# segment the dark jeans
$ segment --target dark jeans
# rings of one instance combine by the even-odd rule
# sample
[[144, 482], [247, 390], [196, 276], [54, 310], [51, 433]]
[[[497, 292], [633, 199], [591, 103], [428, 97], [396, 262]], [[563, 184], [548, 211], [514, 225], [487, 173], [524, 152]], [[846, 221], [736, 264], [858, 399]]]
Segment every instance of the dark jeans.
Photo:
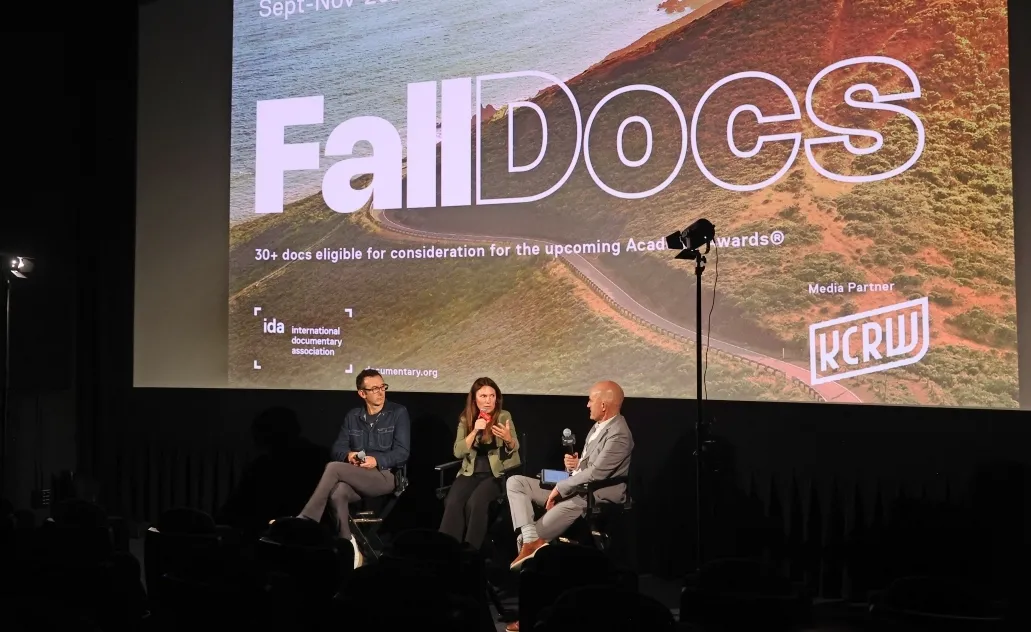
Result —
[[348, 520], [348, 505], [361, 499], [386, 495], [394, 491], [395, 479], [393, 474], [390, 470], [366, 469], [346, 462], [330, 462], [326, 467], [322, 477], [315, 491], [300, 514], [319, 522], [328, 501], [334, 507], [340, 527], [340, 536], [348, 540], [351, 536]]
[[464, 541], [477, 550], [481, 547], [488, 528], [488, 514], [491, 504], [499, 498], [502, 493], [499, 480], [490, 473], [482, 473], [465, 476], [458, 475], [450, 488], [445, 501], [445, 510], [439, 531], [453, 537], [460, 542]]

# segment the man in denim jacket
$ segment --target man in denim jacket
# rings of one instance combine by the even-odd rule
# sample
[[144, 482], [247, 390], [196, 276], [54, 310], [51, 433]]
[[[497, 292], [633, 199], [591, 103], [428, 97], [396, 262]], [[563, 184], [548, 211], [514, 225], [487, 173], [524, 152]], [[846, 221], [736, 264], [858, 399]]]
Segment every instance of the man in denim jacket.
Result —
[[365, 369], [358, 374], [356, 381], [359, 395], [366, 404], [351, 410], [347, 413], [332, 451], [333, 461], [328, 464], [318, 485], [299, 517], [320, 521], [328, 501], [335, 508], [340, 528], [340, 537], [351, 540], [355, 548], [355, 567], [361, 565], [361, 557], [348, 523], [348, 505], [361, 499], [386, 495], [394, 491], [395, 479], [393, 471], [406, 463], [410, 452], [410, 419], [407, 409], [402, 405], [386, 401], [387, 386], [379, 372], [373, 369]]

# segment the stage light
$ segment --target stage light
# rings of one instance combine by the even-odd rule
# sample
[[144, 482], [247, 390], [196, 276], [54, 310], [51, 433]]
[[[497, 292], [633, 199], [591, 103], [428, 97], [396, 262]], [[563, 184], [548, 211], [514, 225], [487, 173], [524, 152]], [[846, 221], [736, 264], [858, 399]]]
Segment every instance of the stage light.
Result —
[[703, 218], [694, 222], [682, 231], [673, 233], [666, 237], [667, 247], [671, 249], [684, 249], [681, 253], [677, 255], [677, 259], [696, 259], [696, 252], [701, 248], [708, 245], [715, 237], [715, 225], [708, 220]]
[[18, 256], [7, 256], [6, 258], [8, 262], [7, 268], [13, 276], [23, 279], [27, 278], [26, 275], [32, 271], [34, 267], [32, 260], [26, 257]]

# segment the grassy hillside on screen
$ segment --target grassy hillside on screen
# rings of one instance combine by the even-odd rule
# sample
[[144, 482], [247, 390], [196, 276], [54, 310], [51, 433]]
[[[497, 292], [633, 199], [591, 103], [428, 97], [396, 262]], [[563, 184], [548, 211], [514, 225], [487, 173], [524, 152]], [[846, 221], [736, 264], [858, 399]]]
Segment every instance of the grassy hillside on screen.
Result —
[[[505, 391], [553, 394], [581, 393], [596, 379], [615, 378], [632, 395], [694, 397], [694, 348], [648, 331], [618, 314], [576, 279], [563, 263], [551, 257], [404, 262], [386, 261], [281, 263], [254, 261], [254, 248], [317, 250], [319, 243], [359, 248], [401, 248], [423, 245], [376, 229], [367, 210], [343, 216], [328, 210], [318, 195], [290, 206], [285, 213], [231, 228], [231, 246], [234, 280], [230, 306], [230, 369], [233, 386], [322, 389], [353, 389], [353, 374], [344, 373], [350, 365], [359, 370], [369, 364], [382, 368], [436, 369], [438, 378], [389, 376], [390, 387], [400, 390], [463, 392], [478, 375], [491, 374]], [[807, 393], [780, 376], [712, 354], [706, 378], [709, 391], [742, 400], [811, 400]], [[261, 317], [274, 317], [291, 325], [310, 327], [342, 327], [343, 346], [334, 357], [290, 356], [290, 335], [275, 336], [261, 333]], [[346, 308], [354, 308], [354, 320], [346, 318]], [[262, 306], [260, 318], [253, 315], [253, 306]], [[258, 359], [263, 369], [253, 370], [253, 360]]]

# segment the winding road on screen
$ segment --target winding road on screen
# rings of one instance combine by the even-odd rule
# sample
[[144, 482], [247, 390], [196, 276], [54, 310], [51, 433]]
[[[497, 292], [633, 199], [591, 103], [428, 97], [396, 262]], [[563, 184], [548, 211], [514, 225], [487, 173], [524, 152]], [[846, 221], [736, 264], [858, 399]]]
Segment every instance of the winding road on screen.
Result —
[[[667, 333], [694, 340], [695, 330], [680, 325], [665, 318], [644, 306], [584, 257], [576, 254], [565, 254], [560, 257], [590, 282], [604, 297], [641, 320]], [[826, 401], [838, 403], [862, 403], [861, 399], [852, 391], [837, 383], [827, 383], [811, 386], [809, 369], [764, 355], [716, 338], [707, 337], [706, 344], [725, 353], [775, 369], [810, 386]], [[541, 239], [431, 231], [406, 226], [388, 212], [380, 210], [372, 210], [371, 215], [378, 224], [386, 230], [413, 238], [431, 241], [524, 243], [541, 246], [557, 243]]]

